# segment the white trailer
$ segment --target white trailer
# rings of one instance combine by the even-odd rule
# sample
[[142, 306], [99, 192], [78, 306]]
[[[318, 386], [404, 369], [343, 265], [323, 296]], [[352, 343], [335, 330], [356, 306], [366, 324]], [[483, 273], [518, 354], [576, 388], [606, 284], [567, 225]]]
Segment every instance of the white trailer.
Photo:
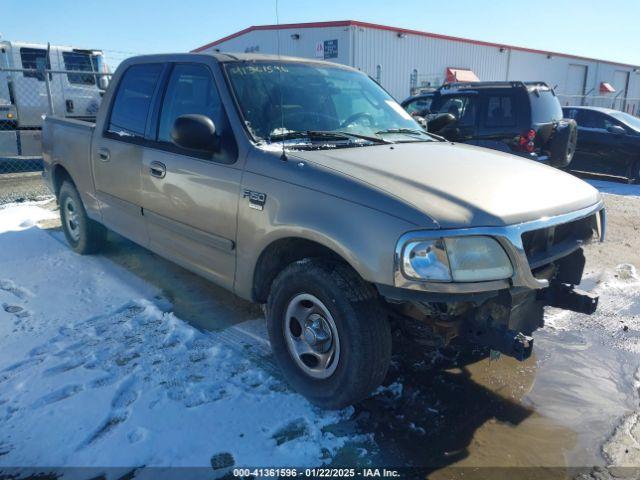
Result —
[[0, 41], [0, 157], [36, 157], [41, 155], [40, 134], [43, 117], [48, 114], [80, 119], [90, 119], [95, 118], [107, 80], [103, 74], [108, 72], [102, 52], [97, 50], [9, 41]]

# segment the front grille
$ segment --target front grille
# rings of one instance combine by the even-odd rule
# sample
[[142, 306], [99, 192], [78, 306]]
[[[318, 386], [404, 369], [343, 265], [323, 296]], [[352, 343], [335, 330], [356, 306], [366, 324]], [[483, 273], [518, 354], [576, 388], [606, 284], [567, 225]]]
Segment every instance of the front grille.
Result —
[[522, 235], [523, 246], [531, 268], [537, 268], [569, 254], [592, 239], [597, 231], [597, 219], [596, 214], [588, 217], [563, 224], [551, 226], [541, 229], [524, 232]]

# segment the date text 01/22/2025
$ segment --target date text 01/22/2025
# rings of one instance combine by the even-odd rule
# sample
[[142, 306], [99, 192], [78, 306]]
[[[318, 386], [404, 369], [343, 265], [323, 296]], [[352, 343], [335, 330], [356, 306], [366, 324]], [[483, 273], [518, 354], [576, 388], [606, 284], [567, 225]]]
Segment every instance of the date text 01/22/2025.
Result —
[[397, 470], [381, 468], [364, 468], [360, 469], [348, 468], [308, 468], [304, 469], [288, 468], [237, 468], [233, 470], [233, 476], [241, 478], [248, 477], [269, 477], [280, 478], [284, 477], [319, 478], [353, 478], [357, 477], [370, 478], [395, 478], [401, 476]]

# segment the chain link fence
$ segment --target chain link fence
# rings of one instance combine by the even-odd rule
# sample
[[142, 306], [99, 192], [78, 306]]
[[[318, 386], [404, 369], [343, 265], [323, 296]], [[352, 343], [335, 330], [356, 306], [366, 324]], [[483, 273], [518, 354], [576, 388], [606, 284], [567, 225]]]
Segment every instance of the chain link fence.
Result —
[[85, 121], [94, 121], [103, 96], [112, 74], [80, 70], [54, 70], [47, 68], [0, 68], [0, 174], [42, 170], [41, 130], [44, 116], [53, 115]]
[[606, 95], [570, 95], [557, 93], [558, 98], [562, 106], [590, 106], [608, 108], [625, 112], [636, 116], [640, 116], [640, 97], [635, 98], [623, 96], [620, 94], [616, 95], [612, 94]]

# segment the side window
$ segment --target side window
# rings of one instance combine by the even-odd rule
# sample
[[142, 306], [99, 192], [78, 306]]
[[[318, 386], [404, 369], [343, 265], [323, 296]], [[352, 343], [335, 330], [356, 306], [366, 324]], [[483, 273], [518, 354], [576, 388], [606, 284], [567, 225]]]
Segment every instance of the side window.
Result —
[[413, 114], [418, 114], [430, 108], [432, 99], [429, 97], [425, 97], [423, 98], [419, 98], [413, 101], [406, 105], [405, 109], [406, 109], [408, 113]]
[[609, 116], [605, 115], [603, 115], [604, 121], [604, 128], [608, 129], [610, 127], [614, 126], [618, 126], [623, 128], [626, 130], [625, 126], [616, 120]]
[[120, 81], [113, 103], [110, 119], [107, 130], [122, 137], [134, 137], [143, 138], [145, 134], [146, 122], [153, 94], [161, 74], [163, 66], [159, 64], [140, 64], [128, 68]]
[[[43, 49], [27, 48], [21, 48], [20, 51], [21, 60], [23, 69], [35, 69], [39, 70], [44, 69], [51, 69], [50, 61], [47, 55], [47, 50]], [[45, 81], [44, 74], [37, 72], [23, 72], [23, 76], [26, 78], [35, 78], [40, 81]]]
[[474, 126], [476, 121], [477, 111], [477, 96], [473, 95], [448, 95], [442, 99], [442, 101], [436, 111], [431, 113], [451, 113], [458, 121], [458, 126]]
[[577, 122], [580, 127], [588, 128], [601, 129], [605, 129], [605, 118], [601, 113], [590, 110], [579, 110], [577, 118]]
[[567, 118], [568, 118], [576, 120], [578, 115], [578, 110], [576, 109], [563, 109], [563, 113], [566, 119]]
[[198, 114], [207, 116], [213, 121], [219, 141], [218, 149], [213, 157], [206, 154], [199, 155], [198, 152], [189, 152], [188, 155], [227, 164], [235, 163], [237, 156], [237, 145], [222, 103], [213, 77], [209, 69], [204, 64], [176, 64], [171, 72], [162, 103], [158, 125], [157, 141], [170, 149], [177, 149], [180, 154], [182, 150], [172, 142], [171, 133], [175, 120], [181, 115], [192, 114]]
[[[92, 72], [94, 66], [90, 55], [88, 54], [76, 52], [64, 52], [62, 53], [65, 70], [85, 72]], [[73, 84], [88, 85], [95, 85], [96, 79], [93, 75], [80, 73], [76, 74], [69, 73], [67, 76], [69, 83]]]
[[516, 125], [516, 118], [513, 106], [512, 97], [508, 95], [489, 95], [487, 101], [487, 109], [485, 122], [485, 126], [490, 127], [510, 127]]

